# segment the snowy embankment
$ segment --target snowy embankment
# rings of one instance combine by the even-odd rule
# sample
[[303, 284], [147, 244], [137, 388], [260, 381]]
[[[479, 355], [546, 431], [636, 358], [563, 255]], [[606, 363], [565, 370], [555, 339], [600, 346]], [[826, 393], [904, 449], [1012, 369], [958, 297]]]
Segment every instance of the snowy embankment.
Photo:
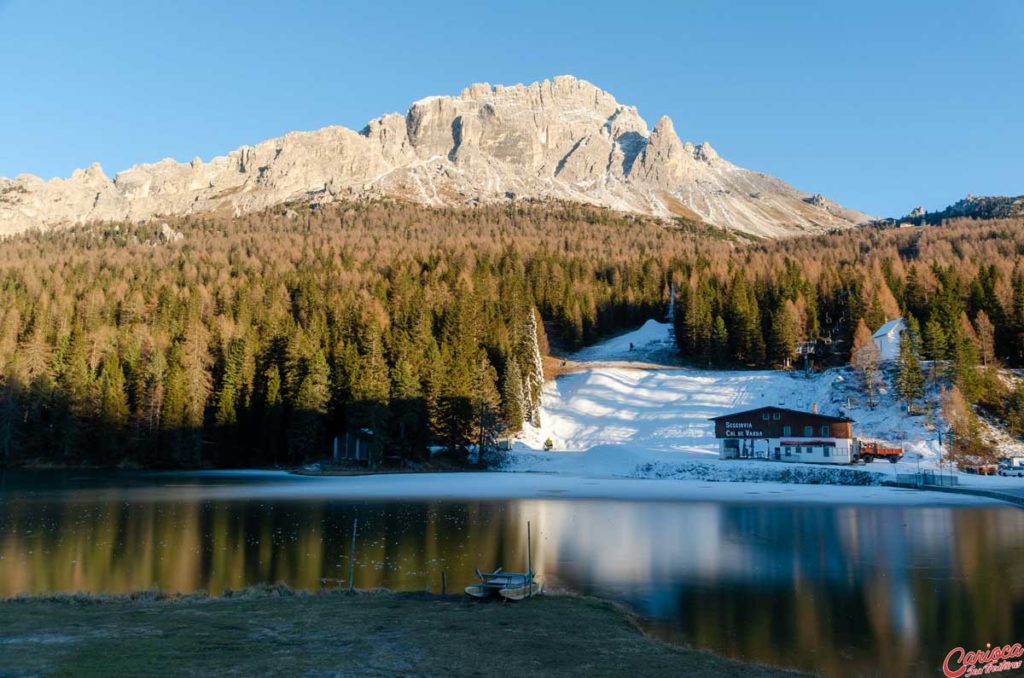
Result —
[[[547, 500], [554, 499], [649, 501], [710, 501], [736, 503], [880, 504], [934, 506], [985, 505], [990, 501], [973, 497], [942, 495], [878, 487], [827, 487], [763, 482], [756, 485], [741, 483], [713, 483], [697, 480], [668, 480], [625, 478], [592, 478], [578, 474], [454, 473], [401, 473], [342, 477], [300, 476], [285, 472], [261, 471], [208, 471], [183, 474], [218, 479], [215, 483], [176, 482], [164, 486], [156, 496], [150, 486], [116, 490], [118, 499], [134, 503], [171, 500], [204, 501], [231, 500], [262, 501], [296, 499], [391, 501]], [[75, 490], [76, 497], [103, 500], [109, 490]]]
[[[544, 472], [599, 477], [668, 478], [719, 481], [868, 485], [895, 478], [895, 474], [937, 468], [942, 452], [937, 429], [922, 416], [908, 417], [901, 403], [890, 393], [883, 391], [874, 409], [868, 406], [854, 383], [855, 375], [847, 369], [834, 369], [806, 376], [800, 371], [722, 371], [667, 367], [660, 369], [636, 369], [615, 366], [595, 368], [563, 376], [545, 385], [539, 428], [527, 426], [509, 453], [503, 470]], [[906, 454], [902, 462], [844, 466], [718, 459], [718, 446], [711, 417], [769, 404], [807, 411], [816, 406], [822, 414], [841, 414], [854, 419], [856, 436], [904, 446]], [[649, 320], [641, 329], [589, 348], [572, 357], [573, 361], [601, 363], [626, 359], [647, 364], [663, 356], [671, 345], [670, 325]], [[961, 474], [961, 483], [999, 483], [1017, 479], [977, 478]], [[544, 451], [545, 442], [550, 441], [551, 451]]]

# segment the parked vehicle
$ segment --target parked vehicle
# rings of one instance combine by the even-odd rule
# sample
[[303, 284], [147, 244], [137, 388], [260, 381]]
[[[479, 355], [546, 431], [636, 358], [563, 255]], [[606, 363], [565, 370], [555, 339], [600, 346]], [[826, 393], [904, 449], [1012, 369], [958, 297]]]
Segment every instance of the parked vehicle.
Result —
[[1024, 477], [1024, 457], [1014, 457], [1001, 460], [998, 465], [998, 473], [1000, 476], [1013, 477]]
[[903, 448], [885, 447], [880, 443], [876, 441], [864, 441], [858, 440], [856, 447], [854, 461], [860, 460], [866, 463], [870, 463], [877, 459], [886, 459], [891, 463], [895, 463], [901, 459], [904, 453]]
[[978, 475], [997, 475], [999, 469], [996, 464], [978, 464], [976, 465], [970, 465], [960, 466], [961, 470], [969, 474]]

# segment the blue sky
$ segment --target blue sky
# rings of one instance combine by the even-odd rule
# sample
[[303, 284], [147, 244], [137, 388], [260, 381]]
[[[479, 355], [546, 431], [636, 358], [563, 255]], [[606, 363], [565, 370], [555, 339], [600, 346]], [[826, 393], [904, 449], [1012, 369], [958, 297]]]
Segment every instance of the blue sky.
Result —
[[73, 168], [100, 161], [109, 175], [138, 162], [212, 156], [289, 131], [339, 124], [358, 129], [376, 114], [405, 110], [409, 103], [428, 94], [455, 94], [471, 82], [516, 83], [569, 73], [588, 79], [639, 110], [651, 126], [662, 113], [671, 116], [683, 139], [711, 142], [725, 158], [877, 215], [901, 215], [918, 204], [938, 209], [968, 194], [1024, 194], [1024, 0], [829, 3], [825, 2], [599, 1], [331, 2], [314, 0], [225, 2], [178, 0], [174, 2], [0, 0], [0, 63], [4, 64], [0, 106], [0, 176], [29, 172], [47, 177], [68, 175]]

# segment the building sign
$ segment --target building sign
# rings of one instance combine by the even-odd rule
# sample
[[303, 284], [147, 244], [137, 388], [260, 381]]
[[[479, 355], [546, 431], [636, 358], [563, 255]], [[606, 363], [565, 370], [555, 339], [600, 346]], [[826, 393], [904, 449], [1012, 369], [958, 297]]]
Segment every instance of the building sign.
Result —
[[725, 422], [725, 437], [730, 438], [759, 438], [764, 437], [763, 431], [753, 428], [753, 424], [746, 422]]

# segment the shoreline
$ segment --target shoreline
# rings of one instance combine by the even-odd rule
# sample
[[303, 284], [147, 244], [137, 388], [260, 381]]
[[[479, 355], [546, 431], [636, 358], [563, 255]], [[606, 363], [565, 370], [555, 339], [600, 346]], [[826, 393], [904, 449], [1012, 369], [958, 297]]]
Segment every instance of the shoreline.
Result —
[[[655, 478], [539, 471], [495, 471], [359, 474], [334, 476], [297, 474], [282, 470], [212, 470], [176, 472], [152, 472], [152, 478], [181, 476], [181, 481], [162, 485], [158, 501], [259, 499], [270, 500], [305, 499], [383, 501], [485, 501], [549, 499], [589, 501], [720, 503], [776, 505], [868, 505], [905, 507], [938, 506], [961, 507], [989, 507], [1003, 504], [995, 498], [879, 485], [847, 485], [685, 478]], [[86, 485], [66, 488], [82, 499], [103, 499], [113, 492], [121, 501], [153, 502], [152, 484], [141, 483], [113, 488]], [[189, 476], [200, 482], [188, 482]]]
[[[203, 594], [172, 595], [153, 591], [119, 595], [42, 594], [0, 599], [0, 633], [4, 648], [0, 674], [92, 673], [135, 674], [158, 667], [170, 674], [228, 672], [271, 675], [310, 672], [352, 674], [474, 675], [504, 673], [510, 675], [622, 675], [675, 676], [682, 672], [743, 676], [803, 675], [791, 671], [720, 657], [709, 652], [660, 640], [644, 632], [640, 617], [620, 604], [597, 598], [565, 594], [546, 595], [514, 604], [475, 601], [464, 596], [393, 592], [385, 590], [311, 593], [278, 586], [253, 587], [214, 598]], [[497, 642], [480, 645], [487, 637]]]

